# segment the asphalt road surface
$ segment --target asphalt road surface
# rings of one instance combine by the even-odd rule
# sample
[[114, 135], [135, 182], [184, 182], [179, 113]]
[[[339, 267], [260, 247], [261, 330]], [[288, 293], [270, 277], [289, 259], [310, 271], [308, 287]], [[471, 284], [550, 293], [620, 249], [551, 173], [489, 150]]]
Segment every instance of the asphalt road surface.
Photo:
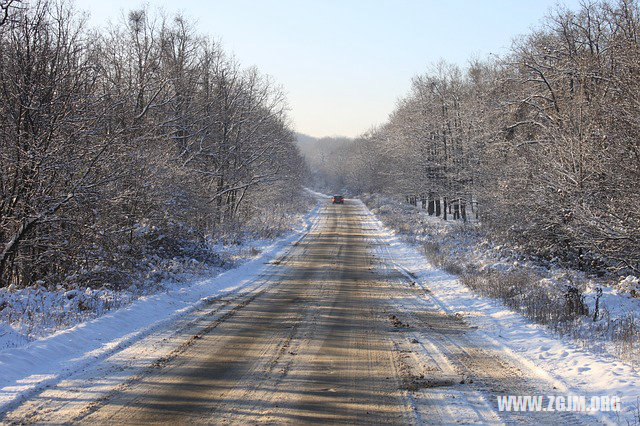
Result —
[[350, 199], [343, 205], [325, 205], [315, 227], [270, 266], [255, 291], [211, 304], [211, 312], [146, 345], [173, 348], [161, 359], [144, 359], [140, 364], [118, 367], [117, 359], [110, 359], [33, 396], [2, 417], [5, 423], [53, 422], [128, 424], [161, 423], [374, 423], [397, 424], [485, 423], [590, 423], [593, 418], [565, 413], [498, 413], [494, 394], [547, 394], [552, 388], [511, 355], [481, 341], [463, 319], [442, 312], [426, 292], [375, 255], [380, 244], [361, 204]]

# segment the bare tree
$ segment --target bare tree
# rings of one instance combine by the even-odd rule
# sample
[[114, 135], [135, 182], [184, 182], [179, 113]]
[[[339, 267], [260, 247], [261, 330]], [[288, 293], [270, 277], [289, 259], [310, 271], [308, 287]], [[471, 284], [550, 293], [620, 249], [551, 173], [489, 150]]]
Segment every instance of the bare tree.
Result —
[[[541, 28], [518, 40], [508, 56], [484, 62], [474, 61], [464, 74], [454, 66], [441, 63], [414, 79], [411, 93], [399, 103], [386, 124], [342, 152], [343, 162], [350, 165], [342, 178], [355, 189], [402, 194], [415, 205], [419, 200], [430, 213], [465, 219], [468, 207], [475, 209], [478, 203], [486, 230], [495, 237], [517, 245], [532, 253], [584, 268], [598, 267], [621, 273], [639, 272], [640, 217], [635, 206], [640, 204], [638, 160], [639, 72], [640, 47], [639, 42], [640, 15], [638, 3], [630, 0], [584, 4], [576, 11], [559, 9], [544, 20]], [[363, 185], [371, 163], [388, 165], [388, 180], [376, 178], [374, 187]]]
[[16, 8], [21, 2], [21, 0], [0, 0], [0, 27], [9, 21], [12, 12], [11, 8]]
[[63, 282], [68, 276], [91, 285], [125, 285], [129, 273], [141, 269], [149, 255], [166, 258], [188, 253], [190, 257], [214, 257], [205, 243], [264, 211], [250, 192], [277, 188], [297, 194], [305, 171], [286, 120], [286, 103], [280, 91], [254, 69], [244, 70], [226, 57], [218, 45], [198, 36], [190, 23], [180, 16], [172, 18], [158, 17], [146, 9], [132, 11], [106, 33], [87, 32], [73, 10], [51, 1], [12, 9], [12, 19], [6, 20], [0, 33], [0, 71], [5, 77], [0, 88], [0, 249], [0, 280], [3, 285]]

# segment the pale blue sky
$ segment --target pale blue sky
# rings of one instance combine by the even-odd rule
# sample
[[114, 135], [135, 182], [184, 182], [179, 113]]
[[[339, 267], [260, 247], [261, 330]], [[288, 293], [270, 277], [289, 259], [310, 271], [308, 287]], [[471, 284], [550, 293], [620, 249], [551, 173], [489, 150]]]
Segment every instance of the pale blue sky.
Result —
[[196, 22], [200, 31], [221, 40], [226, 51], [233, 53], [243, 66], [255, 65], [282, 86], [288, 99], [292, 121], [297, 131], [320, 137], [336, 135], [355, 136], [384, 121], [393, 109], [397, 99], [407, 93], [412, 76], [426, 71], [428, 67], [441, 59], [464, 66], [469, 58], [505, 53], [514, 37], [529, 32], [551, 8], [559, 4], [575, 10], [579, 0], [350, 0], [149, 0], [145, 2], [126, 0], [75, 0], [78, 7], [91, 12], [91, 25], [102, 26], [109, 20], [117, 20], [122, 12], [146, 3], [152, 8], [160, 7], [167, 12], [179, 11]]

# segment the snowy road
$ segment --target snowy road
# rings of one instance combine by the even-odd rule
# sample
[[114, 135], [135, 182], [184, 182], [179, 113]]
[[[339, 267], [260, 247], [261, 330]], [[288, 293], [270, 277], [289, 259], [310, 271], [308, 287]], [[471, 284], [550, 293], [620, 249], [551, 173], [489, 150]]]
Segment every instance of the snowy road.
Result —
[[260, 273], [248, 290], [210, 301], [175, 322], [31, 394], [2, 415], [2, 422], [180, 423], [297, 423], [301, 422], [427, 424], [474, 423], [586, 424], [599, 423], [595, 417], [581, 413], [535, 412], [497, 412], [496, 395], [544, 395], [561, 392], [530, 364], [494, 341], [485, 340], [484, 335], [458, 315], [447, 313], [426, 287], [416, 284], [412, 275], [397, 264], [366, 207], [349, 199], [345, 205], [325, 205], [309, 232]]

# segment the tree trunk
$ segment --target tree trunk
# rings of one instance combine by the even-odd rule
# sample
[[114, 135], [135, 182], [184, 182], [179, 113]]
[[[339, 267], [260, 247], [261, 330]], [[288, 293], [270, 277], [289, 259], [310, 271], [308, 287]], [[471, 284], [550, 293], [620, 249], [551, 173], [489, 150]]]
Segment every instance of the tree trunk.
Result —
[[446, 222], [447, 218], [447, 198], [445, 197], [443, 197], [443, 218]]

